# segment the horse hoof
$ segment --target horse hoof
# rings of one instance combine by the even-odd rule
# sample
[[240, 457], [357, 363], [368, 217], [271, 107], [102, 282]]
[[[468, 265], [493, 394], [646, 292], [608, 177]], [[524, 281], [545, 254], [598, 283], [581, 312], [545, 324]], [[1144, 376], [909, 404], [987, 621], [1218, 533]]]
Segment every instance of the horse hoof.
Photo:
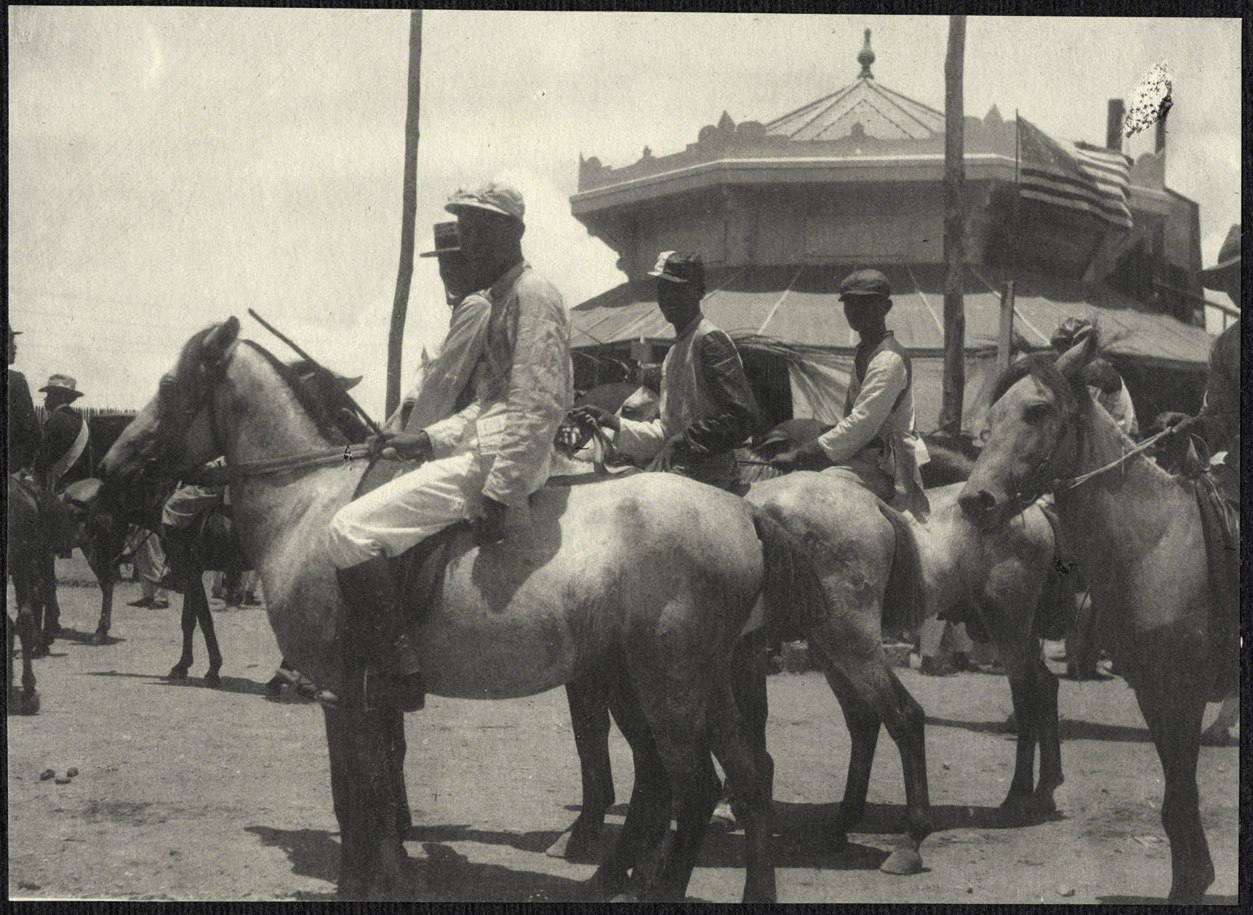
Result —
[[271, 695], [277, 696], [281, 694], [282, 688], [284, 682], [281, 677], [276, 676], [269, 681], [266, 685], [267, 692]]
[[1018, 827], [1026, 825], [1029, 821], [1028, 803], [1020, 797], [1007, 798], [999, 807], [996, 816], [998, 824], [1005, 827]]
[[90, 644], [94, 646], [102, 646], [106, 644], [108, 640], [107, 632], [96, 631], [91, 638]]
[[207, 685], [214, 688], [221, 686], [221, 678], [216, 670], [210, 670], [205, 675], [204, 680]]
[[1051, 793], [1036, 793], [1028, 800], [1025, 806], [1025, 816], [1032, 821], [1048, 818], [1057, 812], [1057, 806], [1055, 801]]
[[166, 679], [171, 680], [183, 680], [187, 678], [188, 674], [188, 670], [186, 667], [174, 666], [167, 675]]
[[562, 858], [573, 863], [593, 863], [600, 858], [600, 826], [582, 826], [577, 822], [564, 832], [545, 852], [548, 857]]
[[921, 872], [923, 867], [921, 855], [916, 848], [906, 845], [897, 847], [889, 856], [880, 867], [881, 872], [894, 875], [913, 875]]

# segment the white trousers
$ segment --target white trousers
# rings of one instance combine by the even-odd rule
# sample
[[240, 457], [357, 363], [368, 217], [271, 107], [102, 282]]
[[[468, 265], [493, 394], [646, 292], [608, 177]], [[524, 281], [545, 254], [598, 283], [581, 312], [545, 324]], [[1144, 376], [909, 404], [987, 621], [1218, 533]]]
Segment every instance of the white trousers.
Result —
[[341, 508], [332, 519], [329, 530], [331, 559], [338, 569], [348, 568], [379, 555], [394, 557], [453, 523], [482, 515], [482, 488], [486, 479], [486, 471], [476, 445], [469, 445], [445, 458], [428, 462]]

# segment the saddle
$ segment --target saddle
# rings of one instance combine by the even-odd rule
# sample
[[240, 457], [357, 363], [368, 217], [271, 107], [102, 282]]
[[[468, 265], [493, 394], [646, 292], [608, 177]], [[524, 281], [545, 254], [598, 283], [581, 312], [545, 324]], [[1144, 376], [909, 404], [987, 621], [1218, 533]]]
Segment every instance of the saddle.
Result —
[[[400, 555], [389, 559], [393, 576], [408, 604], [407, 609], [411, 616], [434, 605], [442, 595], [451, 544], [457, 537], [470, 531], [470, 522], [458, 522], [423, 540]], [[354, 500], [363, 496], [418, 466], [418, 462], [385, 460], [374, 456], [352, 496]]]

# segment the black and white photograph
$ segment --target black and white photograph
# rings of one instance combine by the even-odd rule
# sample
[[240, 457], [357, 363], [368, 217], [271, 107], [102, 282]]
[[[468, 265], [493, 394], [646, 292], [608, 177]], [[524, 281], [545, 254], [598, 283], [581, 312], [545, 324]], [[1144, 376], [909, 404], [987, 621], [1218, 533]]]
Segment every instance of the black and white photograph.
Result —
[[7, 15], [6, 853], [9, 900], [62, 901], [1196, 905], [1240, 903], [1242, 618], [1240, 565], [1242, 6], [1202, 2], [1186, 17], [866, 14], [825, 7], [757, 12], [9, 5]]

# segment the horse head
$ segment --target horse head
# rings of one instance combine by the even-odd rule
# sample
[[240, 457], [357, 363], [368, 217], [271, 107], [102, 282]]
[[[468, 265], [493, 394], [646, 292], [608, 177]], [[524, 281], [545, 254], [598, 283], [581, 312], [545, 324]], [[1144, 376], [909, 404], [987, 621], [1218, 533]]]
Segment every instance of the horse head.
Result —
[[1074, 344], [1054, 361], [1049, 355], [1034, 355], [1019, 360], [1008, 368], [997, 383], [988, 415], [988, 439], [958, 500], [967, 517], [986, 530], [996, 526], [1050, 490], [1054, 482], [1072, 475], [1081, 453], [1081, 418], [1088, 414], [1092, 403], [1081, 373], [1097, 354], [1098, 335], [1094, 327], [1078, 335]]
[[240, 324], [236, 317], [195, 334], [183, 348], [175, 367], [162, 378], [157, 395], [146, 405], [123, 431], [100, 463], [100, 472], [107, 494], [117, 497], [156, 478], [177, 478], [179, 471], [204, 464], [223, 453], [215, 425], [217, 384], [224, 376], [237, 343]]

